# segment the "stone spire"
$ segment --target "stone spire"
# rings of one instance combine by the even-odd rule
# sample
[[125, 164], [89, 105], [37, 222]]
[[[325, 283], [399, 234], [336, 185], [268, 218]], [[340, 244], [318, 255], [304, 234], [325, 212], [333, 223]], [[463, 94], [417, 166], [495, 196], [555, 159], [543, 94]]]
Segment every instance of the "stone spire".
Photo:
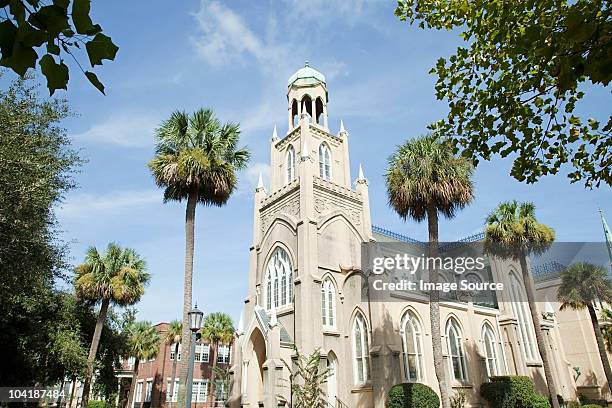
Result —
[[342, 119], [340, 122], [340, 129], [338, 133], [339, 138], [340, 137], [344, 137], [349, 135], [348, 131], [345, 129], [344, 124]]
[[360, 162], [359, 167], [358, 177], [357, 181], [364, 181], [366, 180], [364, 174], [361, 163]]
[[259, 176], [258, 183], [255, 191], [258, 192], [265, 191], [265, 187], [264, 187], [262, 174], [260, 171]]
[[272, 136], [271, 141], [272, 142], [278, 141], [277, 127], [275, 123]]

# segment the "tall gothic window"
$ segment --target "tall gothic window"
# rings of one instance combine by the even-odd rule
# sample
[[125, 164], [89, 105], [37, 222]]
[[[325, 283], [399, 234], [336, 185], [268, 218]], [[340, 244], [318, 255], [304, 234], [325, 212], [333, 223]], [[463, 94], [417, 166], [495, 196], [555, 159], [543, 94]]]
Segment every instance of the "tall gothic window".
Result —
[[420, 322], [415, 314], [409, 311], [403, 316], [401, 329], [403, 352], [403, 362], [405, 379], [410, 382], [422, 381], [424, 376], [423, 371], [424, 364], [423, 359], [421, 328]]
[[365, 384], [369, 379], [370, 374], [369, 363], [369, 350], [367, 326], [365, 319], [361, 313], [358, 313], [355, 318], [353, 329], [353, 346], [354, 360], [355, 382], [357, 384]]
[[322, 309], [322, 320], [323, 326], [333, 328], [336, 324], [336, 316], [335, 293], [335, 288], [333, 282], [328, 278], [323, 281], [321, 293]]
[[482, 339], [484, 343], [484, 354], [486, 365], [487, 373], [488, 377], [496, 376], [501, 374], [499, 362], [498, 350], [497, 343], [493, 330], [489, 324], [484, 324], [482, 332]]
[[448, 320], [446, 327], [446, 333], [452, 374], [454, 379], [458, 381], [467, 381], [467, 366], [465, 357], [465, 353], [463, 345], [463, 340], [460, 327], [455, 319], [452, 318]]
[[331, 152], [329, 146], [325, 143], [321, 143], [319, 147], [319, 163], [320, 177], [326, 180], [331, 180]]
[[295, 178], [295, 151], [292, 145], [287, 149], [286, 158], [286, 184], [288, 184], [292, 182]]
[[293, 291], [293, 269], [287, 252], [283, 248], [277, 247], [267, 265], [266, 282], [266, 306], [268, 310], [288, 305], [292, 303]]
[[535, 361], [537, 358], [537, 354], [535, 348], [535, 336], [526, 297], [523, 286], [515, 274], [511, 272], [510, 277], [510, 301], [512, 310], [514, 315], [517, 320], [522, 349], [524, 356], [527, 361]]

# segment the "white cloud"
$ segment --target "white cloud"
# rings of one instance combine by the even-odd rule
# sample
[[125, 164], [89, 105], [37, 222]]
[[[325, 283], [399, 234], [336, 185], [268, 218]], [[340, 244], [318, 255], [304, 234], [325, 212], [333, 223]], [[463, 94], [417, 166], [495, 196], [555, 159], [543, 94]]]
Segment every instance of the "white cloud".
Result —
[[[288, 48], [271, 40], [263, 39], [247, 26], [243, 18], [229, 8], [216, 1], [201, 0], [199, 11], [194, 14], [201, 33], [198, 37], [194, 39], [194, 44], [199, 54], [207, 60], [211, 65], [219, 66], [238, 61], [242, 61], [245, 56], [254, 57], [262, 67], [267, 66], [271, 69], [286, 64], [290, 54]], [[275, 23], [271, 23], [270, 28], [274, 27]]]
[[154, 203], [161, 203], [163, 198], [163, 193], [159, 190], [142, 190], [138, 191], [120, 191], [103, 194], [80, 193], [69, 196], [64, 203], [59, 206], [57, 214], [61, 217], [75, 217], [96, 215], [113, 213], [119, 210], [124, 211], [141, 207]]
[[265, 186], [269, 189], [269, 183], [271, 171], [271, 167], [268, 163], [260, 162], [255, 162], [248, 167], [242, 175], [239, 187], [238, 188], [238, 195], [247, 194], [251, 194], [255, 189], [258, 183], [260, 173], [261, 175]]
[[137, 114], [115, 114], [100, 122], [93, 125], [88, 129], [72, 136], [76, 139], [86, 143], [103, 143], [112, 144], [124, 147], [140, 148], [141, 147], [151, 147], [154, 143], [154, 130], [160, 119], [153, 116]]

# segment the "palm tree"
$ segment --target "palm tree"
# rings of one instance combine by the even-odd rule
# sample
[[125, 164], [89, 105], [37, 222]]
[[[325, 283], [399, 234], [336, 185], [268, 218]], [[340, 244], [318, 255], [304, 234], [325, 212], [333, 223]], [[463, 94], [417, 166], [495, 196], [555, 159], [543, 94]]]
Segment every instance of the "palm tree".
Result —
[[551, 246], [555, 239], [555, 233], [553, 229], [537, 221], [535, 214], [535, 207], [533, 203], [519, 203], [515, 201], [503, 202], [486, 218], [484, 249], [486, 253], [500, 258], [518, 261], [520, 264], [537, 344], [542, 361], [550, 399], [554, 408], [559, 408], [556, 389], [549, 360], [540, 325], [540, 318], [535, 300], [535, 292], [533, 280], [527, 264], [527, 256], [533, 254], [537, 255], [543, 253]]
[[172, 366], [172, 372], [170, 392], [166, 397], [166, 400], [170, 405], [175, 392], [176, 370], [178, 357], [179, 353], [179, 349], [181, 341], [182, 329], [182, 325], [181, 321], [177, 320], [173, 320], [170, 324], [168, 329], [165, 334], [164, 339], [165, 344], [174, 345], [174, 358]]
[[132, 305], [139, 301], [144, 292], [144, 287], [150, 281], [150, 276], [145, 270], [145, 261], [133, 250], [128, 248], [124, 249], [114, 243], [109, 243], [105, 254], [100, 254], [96, 248], [92, 246], [87, 251], [84, 263], [75, 268], [75, 278], [74, 282], [76, 293], [79, 298], [95, 302], [100, 302], [101, 304], [88, 355], [88, 367], [83, 389], [82, 406], [87, 406], [90, 391], [91, 377], [103, 327], [106, 320], [109, 307], [111, 303], [123, 306]]
[[[128, 396], [128, 407], [134, 397], [136, 382], [136, 378], [138, 371], [140, 361], [152, 359], [156, 356], [159, 350], [159, 346], [162, 340], [156, 328], [146, 321], [132, 323], [128, 328], [127, 332], [129, 355], [135, 359], [132, 379]], [[144, 397], [141, 407], [144, 407]]]
[[[178, 110], [156, 130], [156, 156], [149, 163], [149, 167], [155, 178], [156, 184], [164, 189], [164, 202], [187, 200], [185, 222], [185, 238], [186, 246], [185, 253], [182, 342], [182, 349], [189, 355], [191, 344], [191, 335], [189, 330], [188, 313], [192, 306], [192, 289], [195, 212], [197, 204], [220, 206], [225, 205], [237, 186], [237, 171], [246, 167], [251, 153], [245, 148], [238, 148], [240, 132], [238, 124], [227, 123], [222, 126], [211, 110], [201, 109], [190, 115]], [[180, 369], [180, 384], [186, 384], [189, 356], [182, 359]], [[179, 395], [183, 396], [184, 391], [184, 386], [179, 388]]]
[[224, 313], [212, 313], [206, 316], [201, 331], [202, 338], [208, 341], [214, 350], [213, 364], [210, 382], [210, 391], [212, 406], [214, 406], [216, 397], [215, 390], [215, 378], [217, 365], [219, 345], [222, 344], [231, 344], [235, 331], [231, 317]]
[[603, 309], [601, 312], [601, 317], [604, 323], [604, 325], [601, 329], [605, 344], [608, 351], [612, 352], [612, 309]]
[[570, 266], [561, 273], [562, 283], [558, 290], [558, 299], [561, 303], [561, 310], [568, 308], [575, 310], [587, 309], [590, 316], [601, 360], [611, 393], [612, 391], [612, 372], [608, 358], [596, 310], [593, 306], [594, 302], [612, 302], [612, 282], [608, 277], [608, 272], [604, 267], [584, 262], [580, 262]]
[[[473, 166], [468, 160], [454, 155], [452, 146], [437, 135], [429, 134], [408, 141], [399, 147], [389, 159], [389, 165], [386, 176], [386, 182], [390, 206], [404, 219], [411, 218], [419, 222], [427, 219], [428, 223], [430, 256], [435, 257], [438, 252], [438, 218], [440, 213], [449, 218], [453, 218], [457, 210], [461, 209], [471, 202], [474, 196], [472, 182]], [[443, 408], [450, 407], [449, 390], [443, 360], [440, 326], [439, 291], [430, 291], [430, 315], [435, 373], [438, 380]], [[438, 282], [438, 270], [429, 270], [429, 279], [434, 284]]]

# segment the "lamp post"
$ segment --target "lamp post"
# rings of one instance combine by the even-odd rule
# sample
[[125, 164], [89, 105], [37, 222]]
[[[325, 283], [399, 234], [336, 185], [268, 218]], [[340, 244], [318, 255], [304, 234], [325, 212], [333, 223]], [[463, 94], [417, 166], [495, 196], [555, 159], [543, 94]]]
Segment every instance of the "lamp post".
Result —
[[186, 408], [191, 408], [192, 395], [195, 352], [195, 347], [196, 343], [202, 323], [204, 313], [197, 308], [197, 302], [196, 306], [188, 312], [188, 317], [191, 333], [191, 344], [189, 356], [186, 397], [185, 399], [186, 403]]

